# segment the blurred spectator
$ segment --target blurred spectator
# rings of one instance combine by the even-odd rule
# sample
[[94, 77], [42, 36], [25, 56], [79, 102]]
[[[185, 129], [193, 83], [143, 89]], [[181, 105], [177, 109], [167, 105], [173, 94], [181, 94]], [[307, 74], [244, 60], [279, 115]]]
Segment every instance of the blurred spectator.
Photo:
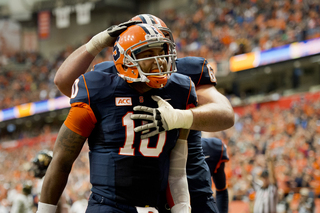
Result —
[[33, 199], [31, 194], [32, 188], [32, 182], [30, 181], [25, 181], [23, 184], [22, 188], [22, 192], [16, 193], [18, 194], [14, 197], [12, 207], [10, 213], [33, 213], [32, 207], [33, 205]]
[[[41, 190], [46, 172], [48, 167], [51, 162], [53, 154], [53, 152], [45, 149], [38, 152], [32, 161], [32, 164], [30, 170], [33, 174], [32, 175], [40, 180], [37, 183], [37, 185], [36, 194], [34, 195], [37, 199], [36, 205], [37, 205], [41, 195]], [[65, 193], [61, 196], [57, 206], [56, 213], [68, 213], [70, 208], [70, 207], [67, 202], [67, 197]]]
[[88, 200], [90, 192], [88, 191], [84, 192], [86, 193], [80, 194], [78, 195], [77, 199], [72, 205], [70, 211], [70, 213], [85, 213], [88, 203]]
[[274, 158], [270, 156], [269, 150], [266, 156], [266, 160], [267, 168], [263, 169], [261, 173], [258, 175], [251, 174], [247, 174], [246, 168], [242, 167], [244, 178], [246, 178], [250, 181], [255, 192], [255, 196], [253, 208], [253, 213], [275, 213], [277, 212], [276, 208], [278, 203], [278, 191], [277, 182], [275, 177], [274, 162]]
[[8, 203], [7, 199], [4, 199], [0, 200], [0, 213], [8, 213], [10, 212], [9, 201]]
[[301, 188], [299, 194], [300, 192], [300, 196], [301, 195], [298, 207], [298, 212], [301, 213], [314, 213], [315, 211], [315, 198], [314, 193], [307, 188], [306, 187], [302, 187], [304, 188]]

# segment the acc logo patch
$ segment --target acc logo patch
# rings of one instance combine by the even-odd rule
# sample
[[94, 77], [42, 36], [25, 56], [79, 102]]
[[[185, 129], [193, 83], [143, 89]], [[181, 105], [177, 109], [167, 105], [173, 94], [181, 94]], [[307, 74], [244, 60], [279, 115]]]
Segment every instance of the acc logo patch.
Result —
[[131, 97], [117, 97], [115, 98], [116, 106], [132, 106], [132, 101]]

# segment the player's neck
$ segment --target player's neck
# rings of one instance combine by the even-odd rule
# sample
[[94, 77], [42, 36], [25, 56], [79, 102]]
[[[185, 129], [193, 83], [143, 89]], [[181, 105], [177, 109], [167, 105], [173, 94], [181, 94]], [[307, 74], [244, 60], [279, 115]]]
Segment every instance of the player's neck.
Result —
[[142, 94], [151, 90], [152, 88], [147, 85], [145, 84], [147, 83], [142, 82], [138, 82], [136, 83], [131, 83], [129, 84], [132, 88], [136, 90], [141, 94]]

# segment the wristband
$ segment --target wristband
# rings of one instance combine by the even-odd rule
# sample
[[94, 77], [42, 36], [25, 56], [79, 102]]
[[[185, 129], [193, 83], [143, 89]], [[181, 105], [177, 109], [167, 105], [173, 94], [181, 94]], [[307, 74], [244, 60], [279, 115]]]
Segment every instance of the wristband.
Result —
[[174, 205], [171, 209], [171, 213], [191, 213], [191, 206], [189, 204], [185, 203], [178, 203], [180, 204]]
[[193, 123], [193, 112], [190, 110], [175, 110], [176, 114], [176, 118], [178, 122], [177, 121], [178, 126], [170, 129], [179, 128], [186, 129], [190, 129]]
[[99, 54], [102, 50], [102, 49], [106, 47], [106, 43], [107, 37], [110, 37], [107, 31], [108, 30], [105, 30], [92, 37], [89, 42], [86, 43], [86, 49], [91, 55], [95, 56]]
[[38, 204], [38, 209], [36, 213], [55, 213], [57, 208], [57, 205], [54, 205], [40, 202]]

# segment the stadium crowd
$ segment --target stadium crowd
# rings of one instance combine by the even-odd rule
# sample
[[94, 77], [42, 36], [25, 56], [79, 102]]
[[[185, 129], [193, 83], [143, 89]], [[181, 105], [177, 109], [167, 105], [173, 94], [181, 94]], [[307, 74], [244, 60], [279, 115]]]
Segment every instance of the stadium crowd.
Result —
[[242, 169], [245, 169], [254, 176], [258, 176], [266, 166], [266, 152], [270, 152], [275, 160], [275, 172], [278, 186], [279, 202], [279, 207], [278, 212], [294, 212], [293, 210], [298, 208], [299, 200], [304, 192], [308, 190], [308, 197], [314, 199], [320, 197], [320, 158], [318, 157], [320, 153], [320, 125], [319, 121], [320, 105], [319, 97], [314, 100], [304, 100], [303, 95], [300, 100], [292, 103], [291, 107], [287, 109], [282, 108], [278, 105], [272, 109], [268, 107], [262, 107], [258, 104], [249, 105], [245, 107], [243, 113], [238, 119], [234, 127], [226, 131], [222, 132], [216, 133], [216, 137], [223, 138], [228, 147], [230, 160], [227, 164], [227, 169], [229, 189], [232, 193], [232, 200], [244, 200], [252, 203], [255, 195], [250, 183], [243, 178], [243, 173]]
[[[238, 115], [237, 121], [233, 128], [215, 134], [228, 145], [228, 153], [230, 157], [226, 170], [230, 197], [230, 201], [240, 200], [248, 204], [251, 209], [255, 194], [249, 182], [243, 178], [242, 167], [254, 176], [259, 175], [266, 166], [265, 154], [268, 149], [276, 160], [275, 166], [279, 198], [278, 213], [287, 212], [291, 213], [298, 212], [300, 202], [307, 191], [308, 197], [320, 198], [320, 157], [320, 117], [320, 100], [302, 100], [291, 105], [290, 109], [260, 107], [256, 104], [245, 106]], [[220, 62], [229, 58], [234, 55], [259, 50], [265, 50], [294, 42], [320, 37], [320, 3], [316, 1], [288, 0], [277, 1], [263, 0], [244, 0], [215, 1], [199, 0], [183, 13], [179, 10], [167, 10], [160, 16], [173, 32], [177, 46], [179, 57], [190, 56], [200, 56]], [[76, 47], [67, 47], [51, 61], [47, 60], [37, 53], [20, 53], [13, 55], [6, 55], [2, 52], [0, 63], [0, 109], [4, 109], [22, 104], [56, 97], [62, 95], [53, 83], [55, 72], [65, 59]], [[33, 196], [35, 195], [36, 181], [29, 172], [30, 163], [37, 152], [43, 149], [52, 149], [57, 133], [57, 127], [49, 127], [45, 126], [38, 137], [32, 138], [25, 137], [16, 141], [21, 145], [13, 149], [0, 147], [0, 170], [6, 172], [0, 174], [0, 213], [9, 212], [16, 193], [21, 191], [23, 181], [27, 179], [32, 180], [34, 184]], [[89, 184], [87, 146], [86, 146], [74, 165], [66, 190], [69, 200], [70, 207], [78, 200], [88, 197]], [[105, 59], [109, 61], [112, 54], [110, 48], [96, 59], [96, 63]], [[7, 139], [1, 138], [0, 142], [5, 143]]]
[[209, 59], [213, 59], [218, 63], [224, 60], [228, 60], [230, 56], [260, 50], [266, 50], [295, 42], [316, 38], [320, 37], [320, 21], [319, 17], [320, 3], [316, 1], [288, 0], [275, 1], [267, 0], [233, 0], [221, 1], [197, 0], [192, 3], [182, 10], [168, 10], [160, 16], [173, 32], [178, 51], [181, 57], [192, 55], [200, 56]]
[[[253, 204], [255, 194], [251, 185], [243, 176], [243, 167], [254, 176], [259, 175], [266, 166], [266, 150], [275, 158], [275, 167], [279, 198], [278, 213], [287, 212], [297, 212], [300, 202], [307, 191], [308, 197], [313, 199], [320, 198], [320, 158], [315, 156], [320, 156], [320, 102], [319, 97], [313, 100], [302, 100], [298, 102], [293, 102], [290, 108], [286, 110], [277, 105], [275, 108], [261, 107], [257, 104], [248, 105], [243, 107], [235, 125], [229, 130], [216, 133], [216, 137], [221, 138], [228, 146], [228, 153], [231, 159], [227, 164], [226, 171], [230, 201], [241, 201], [248, 204], [248, 209]], [[0, 171], [7, 171], [0, 175], [0, 202], [2, 206], [10, 206], [12, 190], [18, 190], [25, 179], [35, 180], [28, 171], [30, 162], [37, 152], [43, 149], [52, 149], [56, 134], [48, 129], [36, 138], [19, 140], [21, 147], [15, 148], [0, 149]], [[88, 177], [89, 171], [87, 151], [88, 147], [84, 145], [84, 149], [74, 165], [66, 190], [71, 205], [82, 196], [87, 195], [90, 188]]]
[[[265, 50], [291, 43], [320, 37], [320, 3], [316, 1], [286, 0], [279, 1], [261, 0], [248, 0], [242, 1], [238, 0], [220, 1], [197, 0], [184, 8], [166, 10], [159, 16], [168, 26], [172, 30], [177, 46], [178, 57], [193, 56], [200, 56], [219, 63], [229, 59], [233, 55], [260, 50]], [[0, 82], [0, 109], [4, 109], [25, 103], [37, 101], [56, 97], [62, 95], [53, 83], [53, 79], [56, 71], [64, 60], [76, 47], [68, 46], [49, 61], [37, 53], [20, 53], [7, 55], [4, 50], [0, 50], [0, 67], [1, 71]], [[96, 59], [95, 63], [105, 60], [112, 60], [112, 51], [110, 48], [104, 50]]]

